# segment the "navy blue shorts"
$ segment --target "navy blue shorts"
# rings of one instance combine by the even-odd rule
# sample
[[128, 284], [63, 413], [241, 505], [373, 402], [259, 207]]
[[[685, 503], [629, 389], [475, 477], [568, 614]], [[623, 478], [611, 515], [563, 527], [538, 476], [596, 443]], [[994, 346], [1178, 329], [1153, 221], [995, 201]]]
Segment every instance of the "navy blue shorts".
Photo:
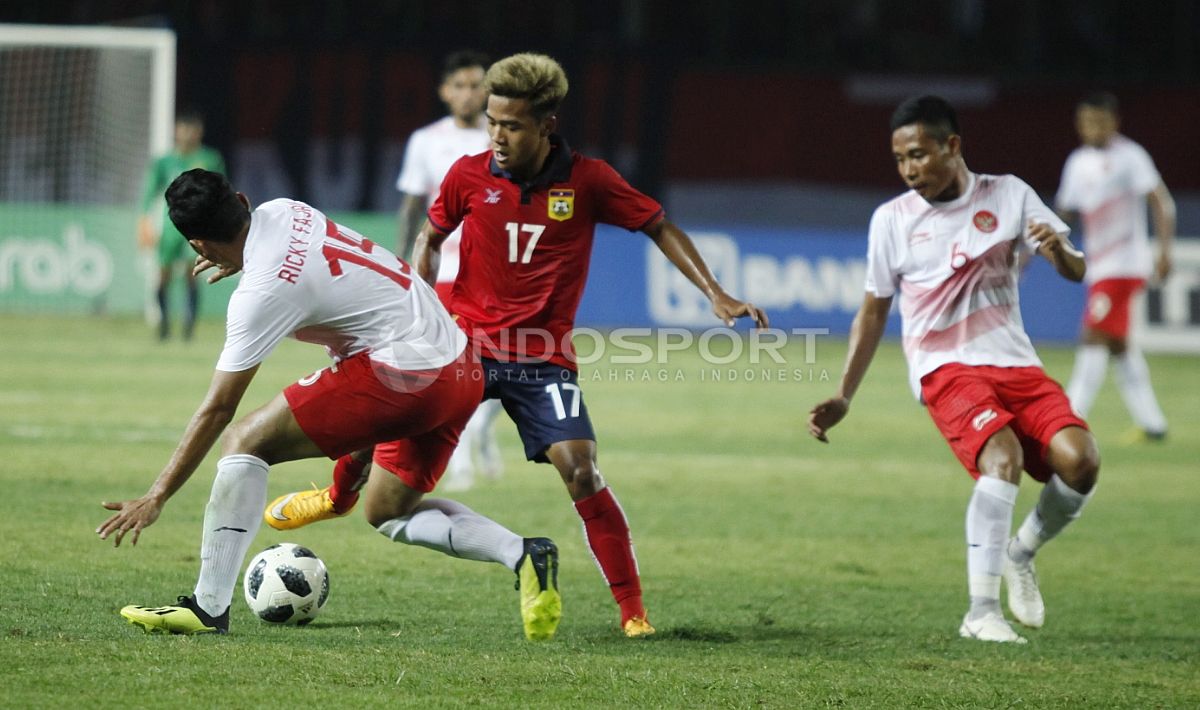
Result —
[[595, 436], [577, 379], [577, 372], [551, 363], [509, 363], [483, 358], [481, 362], [485, 380], [484, 399], [499, 399], [508, 414], [516, 424], [528, 460], [548, 464], [546, 451], [550, 445], [561, 441], [578, 439], [595, 441]]

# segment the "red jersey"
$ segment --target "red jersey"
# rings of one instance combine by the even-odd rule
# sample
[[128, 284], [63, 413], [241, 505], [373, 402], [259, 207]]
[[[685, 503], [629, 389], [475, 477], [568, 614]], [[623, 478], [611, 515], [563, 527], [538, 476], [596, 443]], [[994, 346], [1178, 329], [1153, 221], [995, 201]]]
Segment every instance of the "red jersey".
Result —
[[574, 317], [585, 286], [596, 223], [606, 223], [638, 232], [663, 219], [661, 204], [631, 187], [609, 164], [574, 153], [560, 136], [551, 135], [551, 151], [542, 172], [526, 184], [517, 182], [494, 164], [491, 152], [460, 158], [443, 179], [439, 196], [427, 213], [431, 224], [442, 234], [450, 234], [461, 222], [460, 268], [447, 306], [479, 346], [482, 356], [502, 361], [546, 361], [575, 370], [575, 355], [571, 341]]

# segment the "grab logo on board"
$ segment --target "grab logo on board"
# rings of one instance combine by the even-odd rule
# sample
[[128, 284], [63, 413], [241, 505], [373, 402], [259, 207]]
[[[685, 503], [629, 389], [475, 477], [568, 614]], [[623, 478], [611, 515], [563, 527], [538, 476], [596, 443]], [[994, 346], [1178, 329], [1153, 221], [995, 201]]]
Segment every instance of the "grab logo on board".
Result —
[[77, 223], [68, 223], [64, 228], [61, 241], [46, 237], [6, 237], [0, 241], [0, 293], [24, 292], [33, 295], [62, 295], [73, 294], [90, 297], [105, 293], [112, 285], [114, 270], [112, 255], [104, 245], [87, 239], [83, 226]]
[[[734, 237], [720, 233], [695, 233], [691, 237], [714, 275], [728, 293], [769, 311], [797, 310], [813, 313], [841, 312], [854, 314], [862, 301], [866, 266], [863, 258], [812, 257], [796, 254], [780, 256], [755, 252], [742, 253]], [[649, 314], [658, 324], [684, 326], [712, 326], [714, 319], [709, 301], [652, 243], [647, 248], [647, 285]]]

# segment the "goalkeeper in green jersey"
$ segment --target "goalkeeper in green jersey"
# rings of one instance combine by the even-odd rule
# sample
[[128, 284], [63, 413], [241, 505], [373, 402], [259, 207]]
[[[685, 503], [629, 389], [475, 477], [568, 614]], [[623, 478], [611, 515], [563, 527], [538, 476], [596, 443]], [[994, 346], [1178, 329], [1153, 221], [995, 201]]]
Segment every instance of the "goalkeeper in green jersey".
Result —
[[184, 112], [177, 115], [174, 132], [174, 150], [156, 159], [149, 165], [141, 205], [141, 216], [138, 226], [138, 245], [145, 254], [157, 249], [157, 276], [156, 283], [158, 335], [160, 339], [166, 339], [170, 333], [168, 293], [174, 267], [181, 262], [187, 285], [187, 307], [183, 328], [184, 340], [191, 338], [198, 309], [198, 295], [196, 281], [190, 269], [194, 256], [185, 239], [166, 216], [166, 204], [162, 194], [174, 178], [189, 169], [200, 168], [221, 173], [225, 172], [224, 160], [217, 150], [202, 144], [204, 129], [203, 119], [198, 113]]

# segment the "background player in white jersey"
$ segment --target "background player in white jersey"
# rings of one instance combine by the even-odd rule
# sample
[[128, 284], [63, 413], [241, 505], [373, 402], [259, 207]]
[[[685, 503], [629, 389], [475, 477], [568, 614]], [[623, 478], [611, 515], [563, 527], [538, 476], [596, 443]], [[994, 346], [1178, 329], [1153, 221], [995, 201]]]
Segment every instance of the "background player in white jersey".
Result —
[[[1086, 417], [1105, 379], [1110, 355], [1116, 360], [1116, 378], [1121, 395], [1143, 438], [1160, 441], [1166, 434], [1167, 422], [1153, 391], [1147, 363], [1139, 347], [1130, 340], [1130, 307], [1150, 276], [1162, 281], [1171, 271], [1171, 250], [1175, 229], [1175, 203], [1148, 153], [1139, 144], [1120, 134], [1117, 99], [1110, 93], [1088, 95], [1077, 107], [1075, 122], [1081, 145], [1067, 158], [1055, 204], [1061, 215], [1069, 221], [1080, 218], [1087, 261], [1087, 299], [1074, 370], [1067, 389], [1070, 400], [1080, 416]], [[1147, 231], [1147, 206], [1153, 219], [1158, 249], [1157, 256], [1152, 258]]]
[[[871, 220], [865, 298], [852, 326], [845, 369], [836, 395], [812, 408], [807, 425], [812, 436], [827, 442], [827, 431], [843, 419], [880, 342], [894, 295], [899, 291], [904, 345], [913, 388], [962, 464], [977, 481], [967, 509], [966, 530], [970, 607], [960, 627], [961, 636], [991, 641], [1025, 642], [1007, 623], [999, 606], [1001, 576], [1007, 582], [1009, 608], [1021, 623], [1038, 628], [1044, 621], [1044, 606], [1033, 565], [1035, 552], [1080, 514], [1096, 483], [1099, 465], [1097, 446], [1085, 423], [1074, 414], [1060, 386], [1046, 376], [1021, 322], [1016, 277], [1020, 253], [1036, 250], [1065, 278], [1080, 281], [1085, 269], [1083, 257], [1067, 240], [1068, 229], [1025, 183], [1011, 175], [996, 176], [971, 173], [965, 164], [956, 114], [943, 98], [927, 96], [902, 102], [892, 117], [892, 151], [900, 175], [911, 190], [877, 208]], [[1008, 539], [1022, 469], [1046, 484], [1038, 502], [1012, 540]]]
[[[217, 173], [196, 168], [178, 176], [166, 191], [170, 219], [204, 259], [226, 271], [244, 271], [229, 304], [226, 341], [208, 392], [172, 456], [145, 496], [103, 506], [116, 512], [96, 530], [103, 540], [112, 535], [116, 546], [130, 532], [135, 545], [142, 529], [156, 521], [167, 500], [187, 481], [224, 429], [223, 451], [204, 518], [199, 578], [193, 594], [163, 607], [125, 606], [121, 615], [147, 630], [185, 634], [228, 631], [230, 603], [242, 561], [259, 527], [266, 498], [269, 465], [323, 455], [337, 460], [373, 446], [375, 464], [365, 497], [366, 519], [391, 540], [433, 548], [452, 556], [500, 563], [518, 573], [526, 633], [532, 639], [552, 636], [562, 610], [556, 587], [557, 550], [548, 538], [523, 538], [454, 501], [422, 498], [435, 487], [461, 429], [483, 394], [481, 365], [466, 350], [467, 339], [437, 299], [432, 289], [391, 253], [304, 203], [279, 198], [250, 211], [248, 200]], [[226, 429], [261, 362], [285, 336], [325, 346], [335, 363], [288, 387], [270, 402]]]
[[[396, 187], [403, 195], [398, 217], [399, 227], [397, 254], [410, 255], [417, 234], [425, 219], [425, 212], [437, 197], [443, 179], [457, 158], [486, 151], [490, 146], [483, 109], [486, 97], [483, 87], [485, 72], [490, 62], [486, 55], [476, 51], [464, 50], [447, 55], [438, 94], [448, 111], [448, 115], [414, 132], [409, 140]], [[451, 459], [441, 485], [447, 491], [470, 489], [475, 480], [476, 466], [487, 478], [498, 478], [502, 473], [503, 465], [494, 434], [494, 423], [501, 409], [500, 400], [484, 400], [460, 436], [460, 444]], [[435, 287], [444, 302], [458, 273], [460, 228], [448, 237], [443, 246], [443, 258], [437, 274]]]

